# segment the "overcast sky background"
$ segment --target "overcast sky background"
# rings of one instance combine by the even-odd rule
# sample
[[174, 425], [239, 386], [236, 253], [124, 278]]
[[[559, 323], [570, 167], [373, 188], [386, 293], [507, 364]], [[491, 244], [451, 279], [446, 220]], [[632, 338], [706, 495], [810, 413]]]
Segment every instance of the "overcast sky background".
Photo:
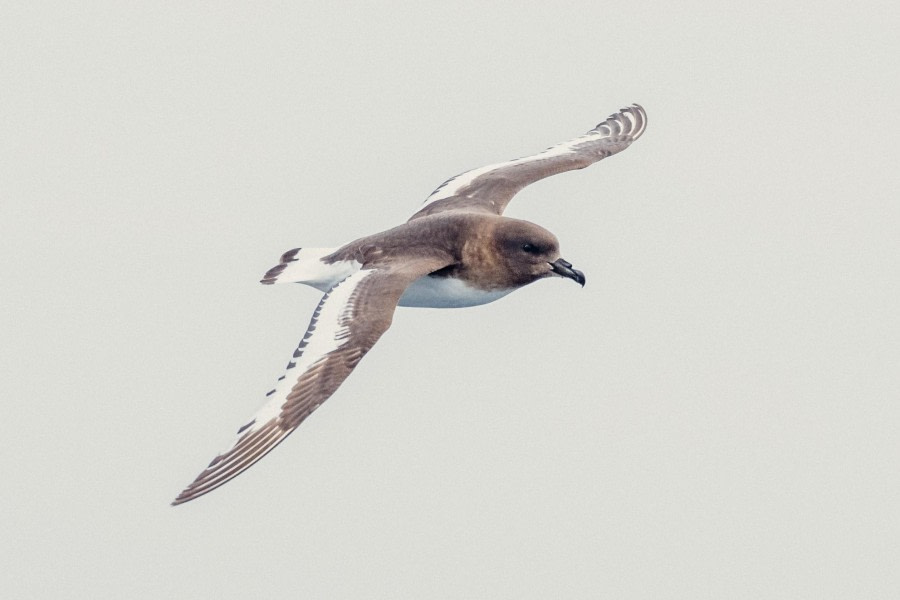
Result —
[[[657, 3], [245, 3], [22, 3], [0, 9], [0, 324], [3, 391], [0, 588], [8, 598], [876, 598], [900, 598], [900, 205], [899, 10], [896, 2], [688, 2], [665, 8]], [[588, 275], [585, 289], [564, 280], [542, 281], [491, 305], [463, 310], [400, 309], [392, 328], [333, 398], [263, 462], [206, 498], [173, 509], [169, 504], [257, 409], [301, 336], [320, 294], [298, 286], [261, 287], [256, 281], [290, 247], [335, 245], [401, 223], [446, 178], [469, 168], [526, 155], [585, 131], [632, 101], [648, 110], [648, 131], [630, 149], [591, 168], [545, 180], [519, 194], [507, 214], [540, 223], [560, 237], [563, 255]]]

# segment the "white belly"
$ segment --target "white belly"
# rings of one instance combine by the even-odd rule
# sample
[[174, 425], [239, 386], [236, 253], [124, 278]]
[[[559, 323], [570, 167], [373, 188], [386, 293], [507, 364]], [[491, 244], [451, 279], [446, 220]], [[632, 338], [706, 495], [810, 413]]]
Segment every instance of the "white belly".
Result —
[[450, 308], [457, 308], [481, 305], [492, 302], [512, 292], [515, 288], [493, 291], [478, 290], [455, 278], [424, 276], [414, 281], [406, 290], [398, 302], [398, 306], [417, 307]]

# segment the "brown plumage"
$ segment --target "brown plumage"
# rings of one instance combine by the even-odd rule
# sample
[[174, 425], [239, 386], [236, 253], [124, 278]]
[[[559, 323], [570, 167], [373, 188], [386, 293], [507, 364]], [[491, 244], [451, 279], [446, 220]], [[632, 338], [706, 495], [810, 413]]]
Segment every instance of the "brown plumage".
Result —
[[274, 389], [267, 394], [268, 401], [252, 420], [240, 427], [234, 444], [216, 458], [172, 503], [181, 505], [219, 487], [251, 466], [286, 438], [301, 422], [336, 391], [390, 325], [396, 306], [464, 307], [490, 302], [536, 280], [551, 276], [563, 276], [584, 285], [584, 275], [559, 256], [559, 242], [552, 233], [533, 223], [501, 216], [510, 199], [524, 187], [547, 176], [585, 167], [624, 149], [642, 134], [647, 124], [643, 109], [636, 104], [615, 114], [586, 134], [532, 156], [470, 171], [444, 182], [426, 201], [426, 205], [401, 226], [355, 240], [336, 249], [294, 249], [283, 254], [279, 263], [263, 276], [262, 283], [303, 282], [326, 292], [315, 311], [306, 332]]

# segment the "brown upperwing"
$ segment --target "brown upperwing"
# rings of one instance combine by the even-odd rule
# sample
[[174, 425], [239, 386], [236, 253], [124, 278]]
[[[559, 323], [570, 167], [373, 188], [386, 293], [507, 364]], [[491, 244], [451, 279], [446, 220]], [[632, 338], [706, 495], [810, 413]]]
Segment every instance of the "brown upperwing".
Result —
[[584, 168], [607, 157], [622, 151], [643, 134], [648, 120], [644, 109], [635, 104], [612, 115], [584, 135], [551, 147], [541, 153], [468, 171], [450, 179], [436, 189], [426, 200], [426, 205], [412, 216], [410, 220], [445, 211], [481, 212], [501, 215], [515, 194], [528, 185], [547, 177], [572, 170]]
[[258, 424], [256, 417], [239, 430], [239, 437], [230, 449], [216, 457], [210, 464], [172, 503], [179, 504], [192, 500], [213, 490], [242, 473], [275, 447], [297, 428], [304, 419], [333, 394], [390, 325], [399, 298], [412, 281], [449, 264], [451, 260], [445, 255], [433, 254], [420, 257], [408, 256], [365, 267], [338, 284], [324, 296], [314, 314], [303, 340], [288, 366], [289, 370], [300, 361], [304, 351], [315, 349], [311, 338], [324, 332], [320, 318], [327, 310], [328, 302], [340, 296], [341, 286], [353, 285], [331, 329], [333, 343], [330, 351], [306, 357], [307, 365], [286, 393], [272, 396], [269, 400], [281, 406], [264, 406], [258, 415], [276, 408], [275, 415]]

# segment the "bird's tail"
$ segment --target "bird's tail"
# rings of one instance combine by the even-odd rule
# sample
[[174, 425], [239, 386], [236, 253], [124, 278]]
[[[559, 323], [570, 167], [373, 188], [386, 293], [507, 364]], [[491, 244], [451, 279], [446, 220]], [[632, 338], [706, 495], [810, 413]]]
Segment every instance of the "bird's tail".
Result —
[[302, 283], [326, 291], [351, 274], [359, 270], [360, 264], [355, 261], [340, 260], [328, 262], [323, 259], [335, 252], [336, 248], [296, 248], [284, 253], [281, 257], [279, 264], [268, 270], [260, 282], [269, 285], [279, 283]]

